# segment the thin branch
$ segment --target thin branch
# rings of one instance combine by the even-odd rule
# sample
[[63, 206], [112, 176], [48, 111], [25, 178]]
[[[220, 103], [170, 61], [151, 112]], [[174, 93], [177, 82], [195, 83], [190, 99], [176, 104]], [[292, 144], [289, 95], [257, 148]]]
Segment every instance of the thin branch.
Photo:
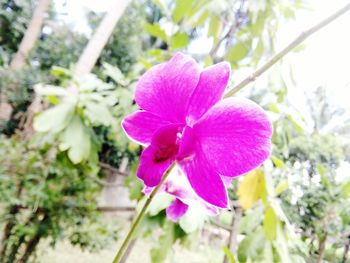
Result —
[[[238, 229], [242, 215], [243, 212], [242, 207], [238, 206], [239, 207], [233, 207], [234, 211], [234, 216], [232, 219], [231, 227], [230, 232], [229, 238], [227, 246], [232, 253], [235, 254], [236, 254], [236, 252], [238, 244], [237, 237], [238, 233]], [[225, 255], [223, 263], [228, 263], [229, 261], [228, 257], [226, 256]]]
[[244, 87], [255, 80], [255, 79], [261, 75], [287, 54], [291, 51], [306, 39], [310, 36], [330, 23], [345, 13], [350, 10], [350, 3], [339, 10], [325, 19], [300, 34], [298, 37], [282, 50], [278, 53], [269, 61], [249, 76], [237, 85], [224, 96], [228, 97], [232, 96]]
[[103, 212], [131, 212], [135, 211], [135, 207], [116, 207], [108, 206], [104, 206], [102, 207], [98, 207], [97, 210]]

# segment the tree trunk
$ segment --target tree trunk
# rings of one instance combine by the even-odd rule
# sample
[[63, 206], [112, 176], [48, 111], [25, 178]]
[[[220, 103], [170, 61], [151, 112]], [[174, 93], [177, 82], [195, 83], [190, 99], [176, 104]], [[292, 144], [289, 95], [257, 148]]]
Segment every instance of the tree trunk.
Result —
[[[12, 205], [9, 209], [9, 218], [4, 228], [3, 235], [1, 242], [0, 257], [0, 259], [4, 258], [4, 257], [6, 253], [8, 242], [11, 235], [12, 230], [16, 224], [16, 216], [19, 211], [19, 207], [16, 205]], [[17, 198], [20, 198], [23, 189], [23, 185], [20, 181], [17, 186], [17, 190], [16, 195]]]
[[346, 263], [348, 258], [348, 254], [350, 246], [350, 236], [349, 236], [345, 245], [343, 254], [342, 263]]
[[325, 238], [320, 238], [319, 241], [319, 255], [317, 261], [317, 263], [321, 263], [323, 259], [325, 253], [325, 249], [327, 238], [327, 232], [324, 237]]
[[[33, 47], [41, 31], [44, 19], [45, 14], [50, 4], [51, 0], [39, 0], [37, 7], [36, 7], [31, 20], [29, 23], [28, 27], [20, 44], [18, 50], [13, 57], [10, 63], [10, 69], [15, 70], [20, 70], [25, 65], [30, 51]], [[9, 103], [6, 94], [2, 91], [0, 95], [0, 120], [5, 121], [5, 122], [9, 120], [13, 111], [12, 107]]]
[[[232, 220], [231, 229], [227, 246], [229, 249], [233, 254], [236, 254], [236, 252], [238, 244], [237, 240], [238, 228], [241, 219], [242, 213], [242, 207], [238, 206], [236, 206], [232, 209], [234, 209], [234, 217]], [[225, 255], [223, 263], [229, 263], [229, 260]]]
[[31, 20], [21, 42], [18, 50], [14, 56], [10, 64], [10, 68], [14, 70], [18, 70], [22, 68], [25, 64], [27, 58], [30, 51], [33, 47], [41, 31], [44, 19], [45, 14], [50, 4], [51, 0], [39, 0], [38, 4], [34, 12]]
[[40, 229], [43, 224], [44, 226], [46, 222], [49, 218], [49, 217], [46, 213], [43, 218], [40, 223], [39, 222], [38, 228], [35, 234], [28, 242], [23, 255], [18, 261], [17, 263], [23, 263], [27, 262], [30, 257], [35, 250], [41, 239], [43, 235], [42, 231]]
[[74, 75], [78, 77], [82, 76], [90, 72], [94, 66], [102, 51], [114, 29], [118, 21], [123, 14], [130, 1], [131, 0], [115, 0], [112, 7], [105, 16], [87, 45], [79, 59], [76, 65]]
[[[11, 263], [16, 261], [15, 260], [19, 251], [19, 250], [23, 243], [25, 243], [25, 240], [28, 234], [26, 233], [22, 233], [19, 237], [17, 241], [17, 242], [12, 243], [10, 250], [9, 248], [8, 260], [7, 258], [7, 263]], [[29, 218], [25, 224], [25, 226], [29, 226], [35, 222], [37, 218], [37, 213], [32, 213]]]
[[10, 207], [9, 214], [9, 218], [4, 228], [3, 235], [1, 243], [0, 259], [2, 259], [5, 257], [8, 245], [9, 239], [11, 235], [12, 230], [15, 225], [16, 218], [16, 214], [17, 214], [19, 210], [17, 206], [14, 205]]

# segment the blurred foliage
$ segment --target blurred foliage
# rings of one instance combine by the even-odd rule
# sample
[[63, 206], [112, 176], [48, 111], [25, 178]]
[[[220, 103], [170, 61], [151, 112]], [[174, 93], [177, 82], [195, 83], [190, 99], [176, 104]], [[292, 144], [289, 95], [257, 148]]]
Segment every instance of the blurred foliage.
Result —
[[9, 140], [2, 136], [0, 140], [0, 161], [1, 165], [0, 172], [0, 201], [5, 208], [1, 215], [1, 220], [7, 222], [1, 246], [1, 258], [6, 262], [18, 262], [21, 257], [25, 262], [36, 247], [40, 240], [47, 238], [53, 247], [59, 239], [68, 238], [72, 244], [93, 250], [105, 247], [107, 240], [116, 237], [114, 229], [103, 224], [99, 223], [99, 214], [97, 210], [96, 201], [100, 191], [100, 185], [94, 180], [98, 171], [95, 165], [87, 163], [76, 166], [68, 159], [66, 154], [57, 152], [57, 147], [40, 147], [34, 144], [19, 141], [16, 136]]
[[27, 67], [20, 71], [12, 71], [6, 68], [0, 69], [0, 93], [5, 94], [8, 99], [8, 101], [13, 107], [13, 111], [10, 120], [6, 122], [0, 121], [0, 133], [3, 133], [9, 135], [13, 134], [18, 126], [21, 117], [28, 107], [32, 100], [33, 94], [33, 86], [37, 83], [47, 82], [49, 78], [45, 73], [37, 70], [36, 68]]
[[[119, 125], [125, 115], [138, 109], [133, 100], [133, 92], [139, 76], [152, 65], [165, 61], [177, 51], [190, 52], [204, 67], [223, 60], [230, 61], [233, 71], [255, 67], [274, 52], [275, 37], [281, 22], [294, 18], [297, 11], [304, 7], [304, 0], [287, 1], [267, 0], [262, 1], [190, 0], [167, 1], [163, 0], [133, 1], [111, 36], [92, 74], [78, 80], [72, 75], [72, 68], [87, 42], [87, 37], [60, 23], [53, 9], [25, 69], [18, 72], [11, 72], [5, 68], [17, 47], [32, 13], [33, 2], [2, 0], [0, 15], [0, 65], [4, 65], [0, 78], [0, 92], [6, 93], [15, 110], [11, 119], [0, 131], [8, 136], [0, 138], [0, 203], [6, 207], [0, 219], [5, 226], [14, 222], [5, 241], [5, 255], [9, 263], [34, 239], [48, 239], [52, 245], [63, 237], [76, 245], [94, 250], [105, 247], [110, 239], [116, 237], [116, 230], [100, 222], [96, 199], [100, 191], [104, 175], [98, 166], [102, 163], [118, 169], [123, 157], [128, 157], [130, 174], [124, 182], [129, 191], [130, 199], [139, 201], [139, 207], [144, 202], [143, 185], [135, 176], [141, 147], [128, 140]], [[292, 105], [288, 96], [288, 86], [277, 65], [277, 70], [270, 73], [267, 83], [251, 89], [248, 96], [265, 108], [273, 121], [273, 155], [263, 166], [232, 183], [229, 193], [231, 201], [242, 208], [241, 219], [238, 225], [237, 249], [231, 252], [220, 236], [224, 252], [230, 262], [292, 262], [316, 262], [324, 249], [324, 261], [341, 262], [344, 257], [343, 250], [349, 242], [350, 230], [349, 204], [350, 183], [347, 179], [337, 177], [337, 170], [349, 153], [348, 129], [349, 119], [344, 110], [331, 103], [322, 86], [309, 97], [309, 113], [301, 112]], [[177, 224], [166, 219], [164, 210], [174, 197], [164, 194], [156, 196], [140, 229], [138, 235], [151, 241], [150, 259], [156, 263], [171, 260], [174, 243], [189, 248], [198, 245], [198, 236], [212, 221], [195, 207], [191, 207]], [[22, 141], [19, 120], [36, 94], [49, 106], [36, 115], [34, 121], [35, 135], [28, 141]], [[227, 229], [231, 228], [238, 216], [224, 210], [216, 220]], [[91, 12], [87, 16], [91, 30], [95, 29], [104, 14]], [[308, 114], [312, 117], [311, 129], [304, 116]], [[345, 125], [338, 126], [339, 117]]]

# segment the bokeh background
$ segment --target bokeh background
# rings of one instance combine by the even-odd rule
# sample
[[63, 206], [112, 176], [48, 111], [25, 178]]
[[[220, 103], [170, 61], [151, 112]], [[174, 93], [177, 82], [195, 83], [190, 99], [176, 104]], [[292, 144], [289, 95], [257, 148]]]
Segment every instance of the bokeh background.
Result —
[[[348, 3], [344, 0], [325, 1], [309, 0], [135, 0], [131, 1], [121, 0], [0, 0], [0, 253], [0, 263], [21, 262], [111, 262], [135, 214], [144, 199], [141, 182], [134, 176], [142, 148], [127, 139], [119, 125], [123, 117], [137, 109], [133, 101], [133, 94], [138, 78], [153, 65], [168, 60], [177, 50], [191, 55], [204, 67], [223, 61], [229, 61], [233, 70], [228, 90], [248, 76], [304, 31]], [[350, 262], [350, 103], [350, 60], [350, 11], [312, 36], [236, 95], [252, 99], [264, 108], [273, 122], [274, 130], [272, 156], [263, 166], [233, 181], [229, 190], [232, 211], [222, 211], [218, 217], [209, 217], [193, 208], [176, 224], [166, 219], [164, 210], [171, 201], [170, 196], [160, 195], [154, 200], [123, 262], [215, 262], [281, 262], [285, 263], [318, 262]]]

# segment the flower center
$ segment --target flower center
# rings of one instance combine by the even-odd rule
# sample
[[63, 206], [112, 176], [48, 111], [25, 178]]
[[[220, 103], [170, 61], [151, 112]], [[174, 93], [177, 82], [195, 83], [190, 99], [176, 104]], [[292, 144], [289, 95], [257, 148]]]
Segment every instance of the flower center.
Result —
[[173, 144], [163, 145], [159, 146], [155, 152], [154, 157], [154, 161], [155, 163], [159, 163], [164, 161], [170, 158], [175, 156], [177, 154], [179, 147], [180, 146], [175, 143]]
[[182, 160], [188, 157], [193, 155], [194, 151], [194, 138], [192, 128], [186, 126], [174, 125], [170, 125], [163, 128], [157, 132], [153, 139], [152, 144], [154, 148], [154, 154], [153, 159], [155, 163], [160, 163], [173, 158], [173, 159]]

